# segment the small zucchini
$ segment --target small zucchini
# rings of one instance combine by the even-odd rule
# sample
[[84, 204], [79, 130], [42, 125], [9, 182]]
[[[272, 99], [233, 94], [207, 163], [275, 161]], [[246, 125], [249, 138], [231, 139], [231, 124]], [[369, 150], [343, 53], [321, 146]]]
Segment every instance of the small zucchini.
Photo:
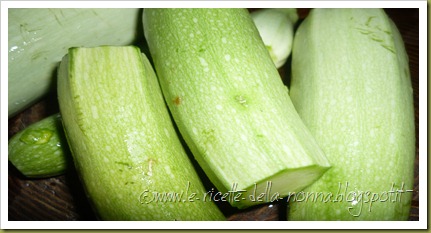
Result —
[[273, 61], [277, 68], [282, 67], [291, 53], [292, 45], [294, 34], [294, 26], [298, 19], [297, 9], [293, 8], [267, 8], [265, 9], [261, 9], [251, 12], [251, 16], [265, 45], [269, 52]]
[[8, 149], [8, 160], [25, 176], [31, 178], [44, 178], [64, 174], [68, 168], [70, 154], [67, 142], [65, 139], [61, 121], [61, 116], [58, 114], [54, 114], [29, 126], [16, 134], [9, 140]]

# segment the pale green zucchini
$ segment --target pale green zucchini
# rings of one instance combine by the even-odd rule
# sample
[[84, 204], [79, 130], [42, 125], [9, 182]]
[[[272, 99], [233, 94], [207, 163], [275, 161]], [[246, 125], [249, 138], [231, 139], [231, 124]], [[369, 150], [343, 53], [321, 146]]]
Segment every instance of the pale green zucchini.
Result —
[[66, 139], [65, 140], [60, 115], [58, 114], [54, 114], [29, 126], [16, 134], [9, 140], [8, 149], [8, 160], [25, 176], [31, 178], [41, 178], [54, 176], [64, 174], [68, 168], [68, 164], [70, 154]]
[[266, 9], [261, 9], [251, 12], [251, 16], [255, 24], [264, 43], [270, 54], [273, 61], [277, 68], [282, 67], [291, 53], [294, 34], [294, 26], [298, 19], [297, 9], [293, 8], [264, 8]]
[[144, 31], [166, 101], [182, 135], [200, 165], [220, 192], [227, 194], [232, 205], [241, 208], [265, 202], [276, 201], [290, 192], [299, 191], [319, 178], [330, 166], [323, 153], [300, 119], [292, 104], [287, 91], [270, 57], [248, 12], [244, 9], [144, 9]]
[[314, 9], [299, 27], [294, 40], [290, 94], [293, 102], [300, 115], [324, 151], [333, 166], [322, 178], [297, 195], [297, 201], [293, 195], [290, 202], [289, 220], [408, 220], [413, 187], [415, 148], [414, 110], [411, 83], [407, 56], [402, 39], [396, 27], [382, 9]]
[[76, 46], [121, 45], [127, 45], [133, 43], [137, 36], [140, 9], [69, 9], [49, 9], [45, 8], [35, 9], [16, 8], [8, 10], [8, 116], [10, 117], [32, 104], [50, 91], [55, 89], [55, 81], [56, 67], [66, 53], [68, 48]]
[[58, 82], [58, 92], [60, 108], [66, 133], [76, 167], [85, 189], [94, 208], [101, 220], [222, 220], [225, 218], [214, 202], [202, 201], [205, 191], [202, 183], [194, 169], [176, 133], [161, 93], [157, 79], [150, 63], [137, 47], [129, 46], [121, 47], [105, 46], [93, 48], [71, 48], [61, 63]]

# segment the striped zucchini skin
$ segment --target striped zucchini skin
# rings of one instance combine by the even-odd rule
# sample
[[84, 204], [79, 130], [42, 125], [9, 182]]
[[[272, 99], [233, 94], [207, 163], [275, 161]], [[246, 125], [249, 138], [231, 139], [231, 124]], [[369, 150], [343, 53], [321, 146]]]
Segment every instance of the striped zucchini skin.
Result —
[[[304, 190], [304, 194], [310, 194], [309, 200], [290, 200], [289, 220], [408, 220], [413, 187], [415, 147], [414, 109], [408, 59], [402, 39], [396, 27], [382, 9], [314, 9], [298, 28], [293, 45], [292, 76], [290, 91], [291, 98], [299, 114], [318, 142], [333, 166], [322, 178]], [[315, 199], [318, 193], [323, 194]]]
[[[320, 177], [330, 166], [321, 150], [302, 122], [294, 108], [284, 85], [270, 57], [248, 12], [244, 9], [145, 9], [143, 19], [144, 31], [166, 101], [182, 135], [198, 162], [215, 186], [223, 193], [233, 192], [229, 201], [234, 206], [241, 208], [266, 202], [276, 201], [290, 192], [299, 191]], [[271, 191], [261, 202], [252, 198], [266, 191]], [[271, 184], [271, 190], [266, 189]]]
[[162, 95], [157, 79], [150, 63], [137, 47], [131, 46], [120, 47], [106, 46], [93, 48], [72, 48], [62, 62], [60, 66], [58, 85], [59, 105], [67, 138], [71, 149], [75, 165], [91, 202], [101, 220], [221, 220], [225, 219], [214, 202], [201, 200], [206, 192], [175, 131]]
[[84, 8], [80, 9], [66, 8], [50, 9], [44, 8], [36, 9], [17, 8], [8, 10], [8, 116], [11, 117], [32, 104], [44, 95], [51, 91], [55, 91], [56, 68], [69, 47], [85, 46], [89, 47], [103, 45], [127, 45], [133, 43], [137, 36], [138, 22], [140, 9], [98, 9]]

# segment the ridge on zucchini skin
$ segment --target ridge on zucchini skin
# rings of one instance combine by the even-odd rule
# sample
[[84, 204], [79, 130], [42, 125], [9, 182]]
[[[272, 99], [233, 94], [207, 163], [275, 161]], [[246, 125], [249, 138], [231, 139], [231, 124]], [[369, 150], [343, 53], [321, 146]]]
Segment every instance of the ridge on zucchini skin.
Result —
[[[319, 178], [330, 166], [325, 156], [298, 116], [273, 62], [248, 12], [244, 9], [145, 9], [143, 19], [144, 31], [166, 101], [179, 130], [199, 164], [216, 187], [223, 193], [231, 193], [230, 205], [242, 208], [271, 201], [269, 196], [262, 202], [251, 200], [250, 195], [264, 193], [268, 183], [272, 185], [272, 194], [281, 198], [292, 192], [299, 191]], [[239, 199], [233, 200], [232, 195], [239, 195]]]

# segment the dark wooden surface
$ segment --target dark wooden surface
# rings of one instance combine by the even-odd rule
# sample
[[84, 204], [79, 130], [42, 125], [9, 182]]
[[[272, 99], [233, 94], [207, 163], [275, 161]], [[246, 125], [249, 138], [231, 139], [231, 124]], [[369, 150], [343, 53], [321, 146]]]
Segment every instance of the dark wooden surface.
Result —
[[[91, 209], [74, 170], [71, 168], [67, 174], [47, 179], [30, 179], [23, 177], [9, 162], [8, 187], [8, 217], [9, 221], [18, 220], [33, 220], [37, 221], [48, 220], [97, 220]], [[419, 86], [419, 9], [386, 9], [388, 14], [396, 24], [403, 37], [410, 61], [410, 68], [414, 97], [416, 135], [418, 139], [419, 112], [418, 98]], [[230, 221], [242, 220], [273, 221], [286, 220], [286, 205], [279, 203], [256, 206], [245, 210], [238, 210], [225, 205], [219, 206]], [[9, 138], [17, 132], [30, 124], [59, 111], [55, 93], [49, 95], [38, 103], [9, 120]], [[419, 172], [418, 140], [416, 146], [415, 178], [411, 212], [409, 220], [419, 220]], [[308, 15], [309, 9], [299, 9], [299, 14], [301, 19]], [[280, 74], [284, 77], [290, 69], [286, 66], [280, 69]]]

